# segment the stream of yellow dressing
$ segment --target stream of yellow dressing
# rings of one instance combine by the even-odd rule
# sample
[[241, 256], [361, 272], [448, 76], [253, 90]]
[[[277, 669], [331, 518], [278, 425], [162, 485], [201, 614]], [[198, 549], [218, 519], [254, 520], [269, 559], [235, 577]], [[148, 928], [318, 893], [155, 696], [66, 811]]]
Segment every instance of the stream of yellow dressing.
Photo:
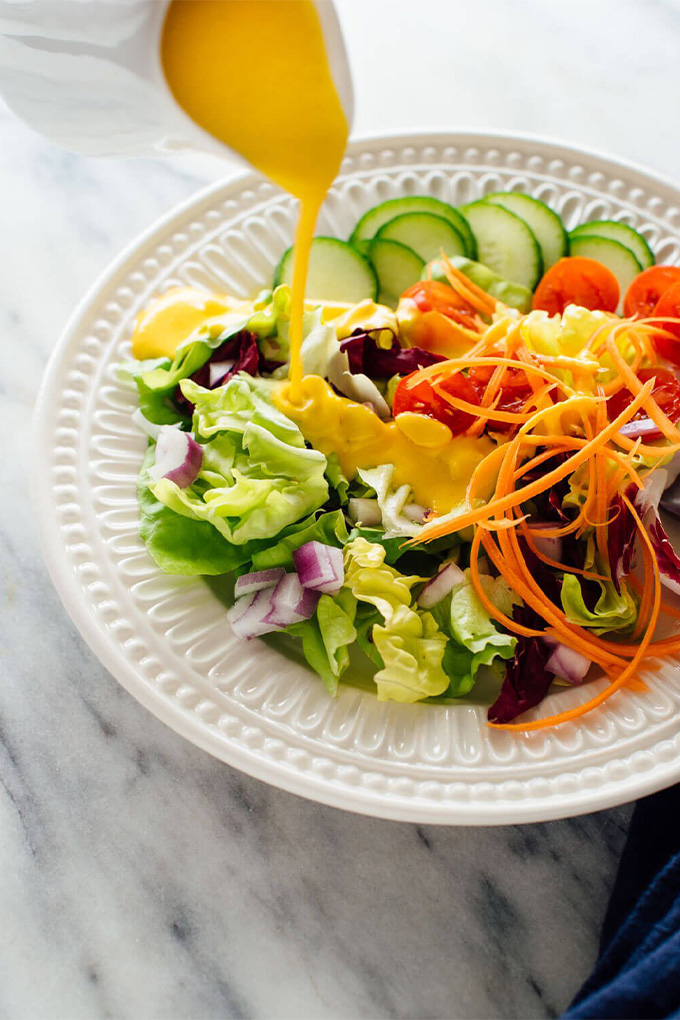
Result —
[[312, 0], [171, 0], [160, 45], [164, 75], [177, 102], [201, 128], [243, 156], [253, 166], [300, 200], [292, 285], [290, 382], [293, 399], [299, 397], [302, 373], [300, 356], [305, 287], [311, 242], [318, 213], [326, 193], [338, 171], [347, 142], [348, 125], [329, 67], [320, 21]]

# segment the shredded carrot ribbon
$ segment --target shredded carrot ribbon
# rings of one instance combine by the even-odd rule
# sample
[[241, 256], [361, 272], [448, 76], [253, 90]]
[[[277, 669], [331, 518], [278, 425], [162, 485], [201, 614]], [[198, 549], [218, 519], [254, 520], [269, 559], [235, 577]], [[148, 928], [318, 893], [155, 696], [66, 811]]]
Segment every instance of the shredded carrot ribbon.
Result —
[[[491, 618], [512, 633], [526, 637], [551, 636], [601, 666], [609, 680], [607, 687], [593, 698], [563, 713], [534, 721], [490, 725], [511, 730], [535, 730], [577, 719], [612, 696], [619, 688], [647, 689], [636, 673], [644, 659], [680, 653], [680, 635], [654, 640], [654, 632], [661, 614], [680, 620], [680, 610], [661, 599], [659, 566], [651, 540], [627, 490], [643, 488], [651, 460], [659, 463], [680, 449], [680, 430], [654, 399], [655, 377], [641, 383], [636, 372], [644, 365], [658, 364], [652, 337], [663, 332], [654, 318], [621, 320], [612, 314], [596, 329], [579, 358], [541, 354], [526, 347], [518, 323], [493, 323], [470, 350], [468, 356], [437, 363], [412, 374], [406, 383], [410, 388], [426, 380], [449, 406], [474, 417], [467, 436], [480, 435], [495, 422], [511, 425], [511, 430], [473, 471], [462, 508], [427, 522], [413, 543], [427, 543], [473, 526], [470, 559], [471, 580], [477, 596]], [[608, 562], [608, 529], [619, 512], [612, 504], [617, 495], [632, 516], [642, 548], [644, 584], [632, 575], [622, 580], [640, 595], [637, 624], [631, 641], [610, 640], [570, 621], [564, 611], [543, 593], [526, 560], [526, 549], [550, 568], [605, 583], [609, 578], [597, 570], [571, 567], [543, 551], [536, 539], [592, 533], [600, 564]], [[482, 553], [546, 626], [542, 631], [516, 622], [495, 606], [484, 588], [479, 560]], [[526, 504], [569, 477], [577, 499], [573, 519], [534, 531]], [[478, 406], [452, 394], [446, 386], [447, 380], [477, 365], [489, 369], [487, 386]], [[503, 309], [498, 302], [486, 301], [481, 292], [443, 257], [441, 265], [457, 293], [486, 316]], [[502, 386], [509, 370], [524, 372], [532, 392], [517, 412], [502, 407]], [[621, 429], [641, 412], [647, 415], [662, 434], [657, 446], [621, 434]], [[610, 421], [608, 414], [608, 399], [625, 388], [631, 396], [627, 406]], [[524, 479], [542, 465], [560, 459], [539, 478]], [[605, 358], [609, 380], [601, 381], [603, 365], [599, 358]]]

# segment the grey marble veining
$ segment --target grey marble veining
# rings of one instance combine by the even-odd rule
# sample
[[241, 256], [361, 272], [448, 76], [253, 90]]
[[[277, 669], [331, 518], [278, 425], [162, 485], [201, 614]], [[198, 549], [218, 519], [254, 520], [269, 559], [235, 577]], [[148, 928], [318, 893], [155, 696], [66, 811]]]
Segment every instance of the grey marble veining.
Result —
[[[0, 1017], [13, 1018], [430, 1017], [547, 1017], [561, 1011], [594, 961], [599, 929], [631, 808], [548, 824], [498, 829], [450, 829], [383, 822], [339, 812], [276, 791], [209, 758], [158, 723], [114, 682], [79, 639], [51, 587], [37, 547], [28, 501], [30, 414], [44, 364], [72, 308], [103, 268], [141, 229], [220, 171], [212, 159], [100, 162], [73, 157], [50, 146], [0, 109], [0, 428], [5, 439], [0, 465], [0, 918]], [[340, 0], [357, 90], [356, 132], [455, 125], [545, 133], [618, 153], [680, 179], [680, 142], [665, 101], [679, 86], [680, 6], [668, 0], [543, 0], [419, 3], [397, 0]], [[375, 53], [378, 39], [389, 58]]]

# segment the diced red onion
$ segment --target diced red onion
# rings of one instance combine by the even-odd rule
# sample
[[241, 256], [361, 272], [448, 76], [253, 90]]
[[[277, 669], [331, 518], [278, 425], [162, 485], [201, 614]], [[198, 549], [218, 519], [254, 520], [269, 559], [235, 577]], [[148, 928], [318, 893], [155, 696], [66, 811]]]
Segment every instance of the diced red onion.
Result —
[[539, 552], [546, 557], [559, 561], [562, 553], [562, 540], [561, 537], [541, 535], [542, 530], [554, 529], [556, 525], [549, 523], [534, 523], [529, 528], [533, 542]]
[[304, 588], [300, 582], [300, 579], [296, 573], [285, 573], [275, 587], [271, 596], [271, 608], [264, 621], [279, 627], [286, 627], [310, 618], [314, 614], [321, 593]]
[[466, 579], [463, 571], [455, 564], [450, 562], [442, 566], [437, 574], [427, 582], [418, 597], [418, 603], [422, 608], [429, 609], [444, 599], [454, 587], [462, 583]]
[[155, 463], [148, 469], [149, 478], [153, 481], [158, 481], [162, 478], [166, 478], [185, 489], [194, 482], [200, 471], [203, 458], [203, 451], [201, 445], [197, 443], [189, 433], [183, 432], [172, 426], [163, 426], [158, 437], [155, 455]]
[[554, 645], [554, 649], [546, 664], [546, 670], [558, 677], [572, 684], [580, 684], [585, 678], [591, 665], [591, 661], [581, 653], [551, 639], [545, 638], [547, 643]]
[[285, 569], [282, 567], [253, 572], [242, 575], [236, 580], [235, 587], [235, 595], [238, 597], [256, 592], [268, 587], [274, 587], [281, 579], [285, 573]]
[[249, 640], [271, 632], [283, 629], [283, 625], [276, 624], [267, 619], [272, 610], [273, 586], [239, 598], [226, 615], [236, 636], [240, 638]]
[[214, 388], [219, 381], [233, 368], [236, 363], [233, 359], [228, 361], [210, 362], [209, 367], [209, 388]]
[[407, 519], [416, 523], [423, 523], [427, 512], [425, 507], [415, 503], [404, 506], [402, 513]]
[[360, 523], [367, 527], [379, 526], [382, 522], [382, 514], [377, 499], [365, 498], [350, 498], [348, 508], [349, 517], [356, 523]]
[[338, 592], [344, 582], [344, 567], [342, 550], [316, 541], [312, 541], [305, 544], [293, 552], [293, 560], [301, 582], [303, 586], [320, 593], [333, 594]]
[[654, 421], [648, 417], [639, 419], [627, 422], [619, 430], [619, 434], [631, 439], [642, 438], [659, 438], [663, 434]]

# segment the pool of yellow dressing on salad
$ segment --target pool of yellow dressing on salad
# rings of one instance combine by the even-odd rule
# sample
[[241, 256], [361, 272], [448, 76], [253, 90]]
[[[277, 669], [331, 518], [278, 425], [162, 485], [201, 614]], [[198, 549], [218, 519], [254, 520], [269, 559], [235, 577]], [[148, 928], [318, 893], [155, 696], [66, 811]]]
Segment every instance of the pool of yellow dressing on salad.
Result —
[[[369, 408], [337, 395], [319, 376], [303, 376], [300, 354], [305, 287], [311, 242], [319, 208], [339, 168], [347, 141], [348, 125], [329, 69], [319, 18], [311, 0], [171, 0], [160, 43], [163, 71], [176, 101], [196, 123], [300, 200], [291, 301], [291, 359], [289, 381], [278, 389], [274, 399], [281, 410], [297, 423], [308, 442], [325, 454], [335, 452], [346, 475], [353, 478], [357, 468], [394, 464], [394, 485], [410, 484], [416, 501], [439, 515], [461, 503], [473, 469], [493, 446], [487, 439], [452, 438], [446, 425], [420, 415], [401, 414], [397, 421], [384, 422]], [[205, 294], [190, 288], [174, 288], [151, 305], [137, 320], [132, 349], [138, 359], [173, 356], [176, 347], [207, 319], [241, 309], [242, 303], [226, 296]], [[335, 316], [328, 308], [327, 321]]]
[[357, 469], [393, 463], [395, 469], [392, 485], [410, 484], [416, 502], [438, 514], [447, 513], [462, 502], [473, 470], [494, 446], [487, 438], [475, 439], [460, 437], [452, 440], [451, 433], [445, 424], [422, 415], [405, 412], [393, 421], [382, 421], [372, 409], [337, 395], [324, 379], [311, 375], [302, 379], [302, 401], [293, 401], [289, 387], [281, 387], [275, 397], [276, 404], [288, 417], [297, 422], [306, 440], [323, 453], [335, 452], [347, 477], [353, 477]]

